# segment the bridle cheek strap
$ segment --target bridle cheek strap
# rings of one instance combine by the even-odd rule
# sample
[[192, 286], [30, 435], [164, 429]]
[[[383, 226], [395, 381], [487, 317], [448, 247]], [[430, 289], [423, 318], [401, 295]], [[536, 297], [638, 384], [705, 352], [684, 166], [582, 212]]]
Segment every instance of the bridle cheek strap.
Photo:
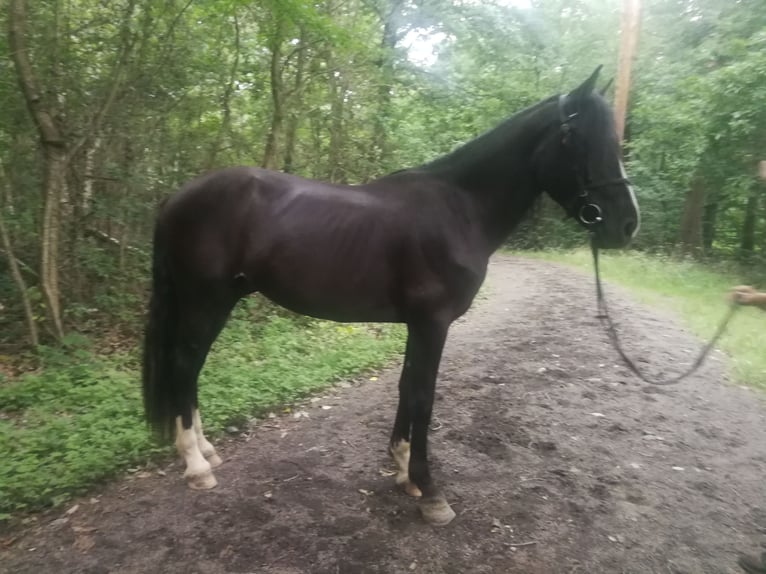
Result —
[[578, 116], [578, 111], [568, 115], [565, 108], [567, 98], [567, 94], [561, 94], [558, 101], [561, 143], [569, 158], [573, 171], [575, 172], [578, 190], [578, 195], [568, 210], [568, 216], [576, 218], [585, 227], [592, 230], [597, 225], [603, 222], [603, 212], [601, 208], [590, 196], [589, 192], [601, 188], [620, 184], [629, 185], [629, 180], [624, 177], [615, 178], [594, 182], [590, 181], [587, 168], [587, 157], [585, 163], [585, 174], [583, 178], [583, 170], [577, 160], [577, 155], [574, 150], [573, 135], [576, 131], [572, 121]]

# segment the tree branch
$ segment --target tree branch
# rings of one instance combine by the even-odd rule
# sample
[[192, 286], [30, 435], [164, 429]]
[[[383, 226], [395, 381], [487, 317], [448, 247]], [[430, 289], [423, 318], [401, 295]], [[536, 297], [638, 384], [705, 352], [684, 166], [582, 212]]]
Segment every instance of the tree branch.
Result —
[[65, 142], [60, 131], [53, 120], [54, 114], [44, 106], [40, 90], [29, 57], [26, 42], [26, 0], [11, 0], [9, 12], [9, 31], [8, 35], [11, 54], [17, 73], [17, 78], [26, 103], [38, 129], [43, 145], [64, 147]]
[[107, 95], [98, 110], [93, 116], [85, 132], [69, 151], [67, 161], [71, 160], [91, 137], [100, 131], [103, 121], [114, 102], [122, 82], [121, 77], [128, 60], [129, 55], [135, 43], [135, 37], [130, 38], [130, 23], [135, 8], [136, 0], [129, 0], [121, 26], [121, 45], [119, 57], [111, 76], [111, 86]]
[[[39, 346], [39, 336], [31, 302], [28, 294], [26, 284], [20, 270], [19, 262], [13, 254], [11, 237], [6, 226], [2, 211], [0, 211], [0, 239], [6, 254], [12, 277], [17, 286], [27, 322], [29, 341], [33, 348]], [[3, 197], [7, 184], [4, 177], [4, 173], [0, 172], [0, 200]]]
[[128, 245], [123, 245], [119, 239], [115, 238], [100, 230], [93, 228], [86, 228], [84, 231], [84, 235], [97, 240], [103, 244], [119, 248], [123, 248], [134, 253], [143, 255], [147, 255], [146, 252], [136, 247]]

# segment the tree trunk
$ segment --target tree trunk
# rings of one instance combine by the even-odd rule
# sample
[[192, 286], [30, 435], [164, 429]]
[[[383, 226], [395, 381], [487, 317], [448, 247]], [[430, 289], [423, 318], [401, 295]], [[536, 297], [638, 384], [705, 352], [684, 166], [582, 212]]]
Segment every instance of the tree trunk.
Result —
[[704, 209], [702, 228], [702, 242], [705, 253], [709, 253], [712, 251], [712, 247], [715, 237], [715, 230], [717, 218], [718, 203], [714, 201], [706, 205]]
[[301, 108], [304, 85], [304, 76], [306, 60], [306, 48], [305, 44], [306, 40], [305, 28], [301, 27], [301, 31], [298, 48], [298, 59], [296, 65], [295, 79], [291, 96], [291, 111], [289, 115], [285, 136], [285, 149], [284, 156], [283, 171], [290, 173], [294, 170], [294, 161], [296, 140], [299, 123], [299, 111]]
[[85, 177], [82, 185], [83, 189], [80, 204], [79, 214], [83, 217], [87, 217], [91, 211], [94, 195], [95, 178], [91, 176], [96, 173], [95, 165], [96, 165], [95, 159], [101, 147], [102, 137], [96, 136], [93, 140], [91, 145], [88, 146], [85, 152], [84, 167]]
[[702, 246], [702, 219], [704, 207], [705, 196], [705, 192], [702, 179], [698, 177], [694, 177], [691, 182], [685, 200], [683, 213], [681, 222], [680, 239], [682, 252], [688, 254], [698, 254]]
[[60, 232], [61, 232], [60, 206], [61, 198], [65, 190], [66, 170], [66, 155], [63, 148], [55, 147], [46, 150], [46, 163], [45, 194], [41, 243], [41, 283], [56, 337], [60, 340], [63, 336], [63, 325], [61, 309], [61, 295], [59, 277]]
[[757, 188], [754, 187], [751, 191], [746, 204], [740, 248], [743, 255], [748, 256], [752, 255], [755, 245], [756, 212], [758, 203]]
[[[58, 340], [63, 337], [63, 327], [59, 279], [61, 220], [62, 202], [68, 201], [66, 190], [66, 173], [69, 162], [94, 137], [98, 136], [103, 120], [115, 101], [122, 82], [122, 73], [128, 61], [135, 39], [131, 34], [130, 24], [137, 0], [128, 0], [121, 24], [121, 44], [119, 56], [112, 74], [110, 87], [100, 104], [95, 106], [95, 111], [80, 138], [69, 146], [54, 118], [63, 116], [56, 107], [60, 97], [55, 80], [48, 84], [46, 94], [42, 92], [30, 60], [26, 42], [27, 30], [27, 0], [10, 0], [8, 30], [9, 46], [16, 71], [17, 79], [27, 106], [37, 128], [45, 163], [43, 202], [43, 218], [40, 241], [41, 257], [40, 284], [44, 297], [53, 334]], [[58, 62], [54, 62], [54, 76], [59, 75]]]
[[617, 80], [615, 88], [615, 100], [614, 111], [616, 127], [619, 141], [623, 141], [631, 82], [632, 66], [638, 40], [640, 21], [640, 0], [623, 0], [623, 12], [621, 30], [621, 43], [620, 48]]
[[45, 159], [45, 171], [43, 221], [41, 233], [41, 262], [40, 281], [54, 335], [59, 339], [63, 337], [63, 325], [61, 312], [58, 263], [60, 202], [63, 194], [67, 158], [64, 138], [53, 119], [56, 115], [51, 102], [46, 106], [30, 61], [26, 44], [26, 0], [11, 0], [9, 20], [9, 42], [19, 84], [31, 115], [36, 125]]
[[31, 302], [28, 295], [27, 286], [19, 267], [16, 257], [15, 257], [10, 234], [5, 224], [3, 209], [4, 207], [3, 195], [7, 194], [7, 183], [0, 173], [0, 240], [7, 256], [9, 268], [13, 279], [19, 291], [19, 295], [21, 300], [28, 329], [28, 333], [29, 343], [33, 348], [39, 346], [39, 336]]
[[282, 170], [286, 173], [293, 173], [295, 167], [294, 163], [295, 159], [295, 147], [298, 124], [298, 115], [292, 111], [289, 117], [285, 135], [285, 145], [284, 160]]
[[394, 50], [399, 39], [398, 32], [397, 19], [403, 0], [392, 0], [386, 3], [387, 11], [381, 15], [383, 26], [380, 48], [380, 56], [377, 62], [379, 70], [379, 80], [377, 110], [375, 115], [371, 153], [372, 167], [373, 172], [385, 171], [387, 168], [386, 163], [390, 156], [391, 150], [388, 138], [388, 122], [391, 116], [392, 102], [392, 93], [394, 81]]
[[211, 147], [210, 155], [208, 161], [208, 169], [214, 168], [223, 141], [230, 131], [231, 121], [231, 97], [233, 93], [238, 71], [240, 51], [240, 31], [238, 18], [236, 12], [234, 14], [234, 29], [235, 33], [234, 42], [234, 58], [229, 75], [229, 79], [222, 95], [221, 100], [222, 117], [220, 129]]
[[345, 182], [345, 177], [341, 175], [343, 172], [341, 164], [343, 137], [343, 120], [347, 87], [345, 78], [342, 72], [336, 71], [330, 75], [331, 119], [328, 164], [328, 172], [327, 176], [330, 181], [342, 183]]
[[280, 137], [284, 120], [284, 90], [282, 74], [282, 49], [284, 21], [280, 14], [275, 14], [276, 24], [270, 43], [271, 54], [270, 65], [270, 79], [273, 110], [262, 163], [263, 167], [267, 169], [276, 169], [277, 161]]

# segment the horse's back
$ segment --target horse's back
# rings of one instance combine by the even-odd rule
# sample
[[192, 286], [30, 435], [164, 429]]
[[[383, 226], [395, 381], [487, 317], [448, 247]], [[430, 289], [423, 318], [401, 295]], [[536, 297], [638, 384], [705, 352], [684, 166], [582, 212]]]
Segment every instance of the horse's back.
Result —
[[[159, 220], [179, 270], [197, 278], [226, 283], [238, 276], [245, 283], [245, 291], [259, 291], [281, 305], [304, 314], [344, 321], [404, 321], [407, 308], [414, 299], [434, 301], [454, 297], [447, 284], [454, 281], [466, 261], [454, 257], [470, 248], [459, 228], [460, 216], [455, 216], [442, 191], [433, 188], [428, 181], [404, 175], [359, 186], [336, 185], [257, 168], [229, 168], [198, 177], [187, 184], [163, 207]], [[483, 273], [480, 262], [476, 270], [469, 269], [468, 274]]]

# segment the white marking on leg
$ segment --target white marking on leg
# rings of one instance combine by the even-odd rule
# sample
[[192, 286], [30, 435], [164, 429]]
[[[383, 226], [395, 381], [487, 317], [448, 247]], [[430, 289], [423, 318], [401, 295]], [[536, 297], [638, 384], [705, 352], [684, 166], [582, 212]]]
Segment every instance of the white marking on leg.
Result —
[[[636, 226], [631, 236], [631, 237], [635, 237], [639, 230], [641, 221], [640, 215], [640, 211], [635, 193], [631, 185], [627, 183], [627, 186], [631, 201], [634, 207], [636, 214]], [[622, 161], [619, 162], [622, 177], [626, 180], [628, 179], [627, 174]]]
[[217, 482], [211, 470], [211, 465], [205, 458], [200, 451], [196, 433], [194, 428], [184, 429], [182, 422], [182, 417], [178, 416], [176, 419], [176, 446], [179, 453], [184, 460], [186, 465], [184, 476], [189, 486], [194, 489], [209, 489], [215, 487]]
[[410, 443], [403, 440], [391, 446], [391, 453], [393, 458], [397, 465], [398, 469], [396, 477], [396, 484], [400, 485], [409, 481], [408, 470], [410, 455]]
[[403, 440], [391, 445], [390, 450], [392, 456], [397, 465], [398, 469], [396, 477], [396, 484], [403, 487], [407, 494], [417, 497], [422, 495], [421, 491], [415, 484], [410, 481], [408, 472], [410, 456], [410, 442]]
[[203, 431], [200, 414], [198, 409], [194, 409], [193, 414], [193, 425], [192, 425], [196, 435], [198, 445], [201, 453], [208, 461], [213, 469], [223, 463], [222, 462], [214, 447], [204, 436]]

